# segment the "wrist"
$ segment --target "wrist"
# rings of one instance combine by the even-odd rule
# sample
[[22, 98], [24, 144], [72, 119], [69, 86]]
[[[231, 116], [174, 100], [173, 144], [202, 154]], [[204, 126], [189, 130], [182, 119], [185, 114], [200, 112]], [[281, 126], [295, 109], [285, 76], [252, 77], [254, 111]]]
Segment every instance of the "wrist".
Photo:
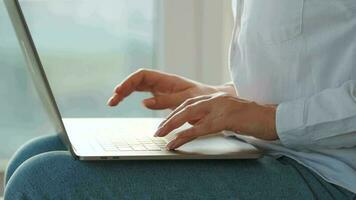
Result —
[[242, 115], [239, 123], [236, 124], [237, 127], [234, 129], [238, 131], [236, 132], [241, 132], [247, 135], [252, 136], [259, 139], [270, 141], [277, 140], [278, 136], [276, 130], [276, 106], [268, 105], [261, 105], [254, 102], [247, 102], [245, 111], [240, 111], [238, 115]]
[[265, 128], [263, 135], [263, 139], [268, 140], [276, 140], [278, 139], [278, 135], [276, 129], [276, 110], [277, 106], [273, 105], [265, 105], [263, 109], [264, 109], [263, 114], [264, 118], [263, 123]]

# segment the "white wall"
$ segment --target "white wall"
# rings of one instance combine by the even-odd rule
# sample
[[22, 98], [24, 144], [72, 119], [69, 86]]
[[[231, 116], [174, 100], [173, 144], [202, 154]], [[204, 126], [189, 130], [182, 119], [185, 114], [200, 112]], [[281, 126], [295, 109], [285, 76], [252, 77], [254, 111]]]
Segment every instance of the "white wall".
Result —
[[205, 83], [214, 84], [220, 84], [229, 81], [230, 77], [228, 71], [228, 52], [232, 33], [233, 23], [231, 4], [231, 0], [163, 0], [161, 6], [161, 17], [160, 19], [162, 35], [160, 40], [159, 50], [161, 59], [158, 65], [162, 69], [166, 71], [179, 74]]

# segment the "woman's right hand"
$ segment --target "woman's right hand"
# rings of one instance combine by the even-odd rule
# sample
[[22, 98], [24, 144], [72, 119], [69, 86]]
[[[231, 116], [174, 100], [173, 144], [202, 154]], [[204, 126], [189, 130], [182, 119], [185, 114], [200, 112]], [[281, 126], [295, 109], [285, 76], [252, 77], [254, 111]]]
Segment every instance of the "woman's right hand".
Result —
[[227, 85], [219, 87], [209, 86], [175, 75], [147, 69], [140, 69], [131, 75], [115, 88], [113, 96], [109, 99], [108, 104], [110, 106], [116, 106], [126, 97], [135, 91], [152, 93], [153, 97], [143, 100], [143, 103], [147, 108], [156, 110], [161, 109], [174, 109], [186, 100], [193, 97], [210, 94], [222, 91], [235, 94], [233, 85]]

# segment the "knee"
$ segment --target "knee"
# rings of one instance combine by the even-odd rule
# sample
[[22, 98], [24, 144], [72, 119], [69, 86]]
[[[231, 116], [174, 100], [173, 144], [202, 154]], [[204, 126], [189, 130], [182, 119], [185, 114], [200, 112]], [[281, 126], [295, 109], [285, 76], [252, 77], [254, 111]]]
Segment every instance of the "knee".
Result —
[[14, 155], [10, 161], [5, 173], [5, 183], [6, 185], [12, 175], [15, 171], [23, 162], [32, 157], [39, 154], [53, 150], [60, 150], [64, 148], [63, 145], [58, 137], [59, 136], [54, 135], [52, 136], [44, 136], [37, 138], [31, 140], [23, 145]]
[[5, 189], [5, 199], [51, 199], [54, 195], [59, 193], [55, 188], [63, 188], [63, 184], [65, 184], [60, 177], [60, 174], [65, 172], [67, 167], [70, 167], [70, 163], [73, 162], [73, 159], [68, 152], [60, 151], [53, 152], [43, 153], [33, 157], [25, 161], [16, 171], [11, 178], [7, 185]]

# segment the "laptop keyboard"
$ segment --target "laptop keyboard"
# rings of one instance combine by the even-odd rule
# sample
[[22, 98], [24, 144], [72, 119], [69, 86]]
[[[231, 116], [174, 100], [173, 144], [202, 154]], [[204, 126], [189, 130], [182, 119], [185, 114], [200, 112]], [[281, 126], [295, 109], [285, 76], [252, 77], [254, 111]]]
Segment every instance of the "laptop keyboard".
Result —
[[108, 138], [104, 139], [98, 138], [100, 146], [106, 151], [159, 151], [166, 150], [166, 146], [167, 142], [162, 138], [150, 137], [146, 136], [136, 137], [121, 137], [117, 137], [108, 139]]

